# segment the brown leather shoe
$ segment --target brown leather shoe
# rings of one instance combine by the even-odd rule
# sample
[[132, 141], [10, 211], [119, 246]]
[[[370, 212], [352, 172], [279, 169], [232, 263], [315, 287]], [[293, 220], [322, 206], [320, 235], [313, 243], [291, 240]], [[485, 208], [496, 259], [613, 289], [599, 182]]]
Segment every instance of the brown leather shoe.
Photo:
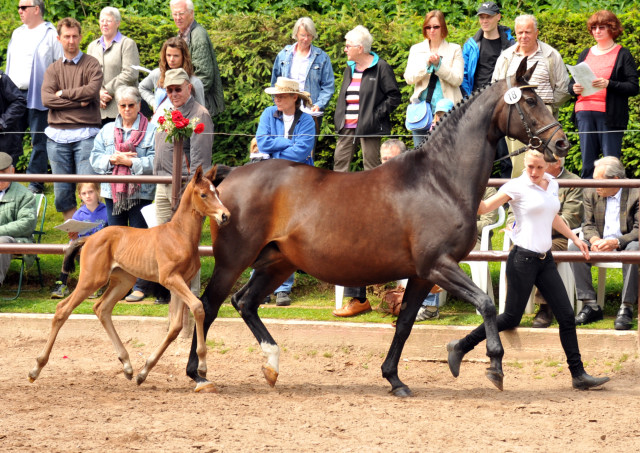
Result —
[[368, 300], [361, 302], [356, 298], [352, 298], [346, 306], [340, 309], [333, 310], [333, 315], [339, 317], [349, 317], [353, 316], [371, 311], [371, 307]]
[[541, 304], [538, 312], [534, 318], [532, 324], [532, 328], [546, 328], [550, 326], [554, 319], [554, 316], [549, 305], [547, 304]]

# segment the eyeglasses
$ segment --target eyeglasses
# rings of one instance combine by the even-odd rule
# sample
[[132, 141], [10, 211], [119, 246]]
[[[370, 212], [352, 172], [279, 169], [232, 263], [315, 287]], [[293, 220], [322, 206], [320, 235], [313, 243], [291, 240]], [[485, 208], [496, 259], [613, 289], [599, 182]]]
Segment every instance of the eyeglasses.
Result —
[[344, 47], [347, 49], [358, 47], [360, 47], [360, 45], [350, 45], [346, 44]]
[[37, 6], [35, 5], [27, 5], [25, 6], [18, 6], [18, 10], [23, 12], [27, 10], [29, 8], [33, 8]]
[[99, 21], [100, 24], [110, 24], [114, 22], [114, 20], [109, 18], [101, 18]]
[[591, 31], [604, 30], [605, 30], [609, 29], [609, 25], [604, 24], [602, 25], [595, 25], [591, 26]]
[[434, 26], [425, 26], [424, 29], [429, 31], [433, 29], [434, 30], [438, 30], [442, 27], [438, 25]]
[[127, 109], [132, 109], [137, 105], [134, 103], [130, 103], [126, 104], [119, 104], [119, 107], [123, 109], [129, 108]]
[[167, 86], [166, 91], [168, 94], [177, 93], [181, 93], [183, 90], [183, 88], [179, 86], [180, 87], [171, 88], [173, 87], [168, 87]]
[[172, 17], [175, 18], [180, 17], [180, 18], [185, 16], [186, 15], [188, 11], [184, 10], [186, 11], [176, 12], [172, 12]]

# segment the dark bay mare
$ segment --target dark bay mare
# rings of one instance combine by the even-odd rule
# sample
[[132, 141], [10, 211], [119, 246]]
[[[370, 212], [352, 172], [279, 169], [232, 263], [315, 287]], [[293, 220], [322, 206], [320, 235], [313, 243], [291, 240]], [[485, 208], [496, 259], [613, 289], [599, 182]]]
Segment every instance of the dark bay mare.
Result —
[[[409, 278], [392, 344], [382, 367], [382, 374], [391, 384], [393, 393], [398, 396], [410, 396], [412, 391], [398, 378], [397, 365], [421, 303], [435, 282], [455, 296], [473, 304], [483, 316], [487, 334], [487, 354], [491, 360], [486, 376], [501, 390], [503, 379], [502, 363], [503, 349], [496, 325], [496, 309], [488, 295], [479, 289], [457, 264], [473, 249], [476, 239], [476, 217], [478, 206], [491, 171], [497, 141], [506, 135], [544, 148], [546, 160], [554, 161], [553, 154], [565, 156], [570, 146], [559, 125], [528, 83], [534, 68], [527, 71], [525, 60], [511, 80], [497, 82], [456, 106], [419, 149], [405, 153], [370, 171], [341, 173], [276, 159], [240, 167], [230, 172], [218, 187], [221, 200], [231, 213], [232, 222], [216, 232], [214, 245], [215, 267], [212, 277], [201, 298], [205, 311], [205, 333], [216, 318], [219, 308], [244, 270], [252, 266], [256, 273], [232, 298], [232, 302], [258, 341], [267, 359], [262, 371], [270, 385], [275, 385], [279, 370], [279, 348], [257, 314], [259, 304], [298, 268], [323, 281], [344, 286], [359, 286]], [[186, 373], [197, 382], [205, 379], [198, 374], [198, 358], [194, 339]], [[516, 104], [507, 104], [504, 97], [509, 85], [520, 88], [521, 97]]]

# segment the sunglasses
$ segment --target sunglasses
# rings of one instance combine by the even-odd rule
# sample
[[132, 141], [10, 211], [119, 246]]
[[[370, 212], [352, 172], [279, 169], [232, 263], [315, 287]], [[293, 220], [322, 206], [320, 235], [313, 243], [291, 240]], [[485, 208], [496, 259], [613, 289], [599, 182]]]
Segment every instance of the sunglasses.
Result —
[[591, 27], [591, 31], [604, 30], [606, 30], [610, 27], [607, 25], [594, 25], [592, 26]]
[[27, 10], [29, 8], [33, 8], [37, 5], [28, 5], [24, 6], [18, 6], [18, 10], [23, 12]]
[[434, 30], [438, 30], [442, 27], [438, 25], [434, 26], [425, 26], [424, 29], [429, 31], [433, 29]]
[[181, 93], [183, 90], [183, 88], [181, 87], [172, 88], [167, 86], [166, 91], [169, 94], [175, 93]]
[[129, 103], [127, 104], [119, 104], [119, 107], [123, 109], [127, 108], [132, 109], [137, 105], [134, 103]]

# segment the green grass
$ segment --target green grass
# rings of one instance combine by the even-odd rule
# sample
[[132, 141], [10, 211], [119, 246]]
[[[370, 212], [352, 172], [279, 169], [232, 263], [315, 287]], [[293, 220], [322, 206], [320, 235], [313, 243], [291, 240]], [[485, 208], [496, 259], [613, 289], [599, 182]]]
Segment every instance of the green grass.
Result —
[[[371, 323], [391, 323], [395, 318], [389, 315], [374, 311], [352, 318], [335, 318], [331, 312], [334, 307], [334, 286], [319, 281], [309, 275], [297, 274], [292, 296], [293, 304], [289, 307], [277, 307], [273, 304], [260, 306], [259, 315], [264, 318]], [[62, 262], [62, 255], [40, 255], [45, 282], [45, 290], [39, 290], [37, 283], [37, 271], [35, 266], [27, 271], [25, 287], [19, 299], [12, 301], [0, 300], [0, 312], [9, 313], [54, 313], [58, 301], [49, 299], [51, 288], [59, 275]], [[482, 321], [481, 316], [477, 315], [473, 306], [463, 301], [448, 298], [441, 310], [440, 319], [418, 323], [424, 325], [479, 325]], [[605, 314], [604, 320], [579, 328], [592, 329], [613, 329], [613, 320], [619, 307], [622, 284], [622, 273], [620, 269], [607, 270]], [[67, 243], [67, 235], [52, 227], [62, 223], [62, 214], [55, 212], [52, 185], [48, 183], [46, 191], [48, 202], [43, 243]], [[153, 305], [150, 299], [145, 303], [140, 304], [118, 303], [114, 310], [114, 315], [145, 316], [155, 316], [166, 317], [168, 313], [168, 305]], [[10, 297], [15, 293], [19, 268], [14, 261], [0, 292], [0, 297]], [[204, 289], [213, 271], [214, 261], [211, 257], [201, 258], [202, 267], [201, 276]], [[227, 300], [220, 309], [219, 318], [236, 318], [240, 317]], [[489, 263], [494, 291], [497, 297], [500, 262]], [[91, 314], [93, 301], [84, 301], [73, 313]], [[204, 225], [201, 245], [211, 245], [208, 218]], [[495, 233], [492, 240], [494, 250], [502, 250], [503, 233]], [[233, 290], [239, 289], [249, 278], [249, 271], [246, 270]], [[524, 315], [520, 326], [531, 327], [533, 315]], [[374, 308], [381, 302], [377, 294], [369, 294], [369, 300]], [[69, 278], [69, 285], [71, 289], [75, 287], [78, 271]], [[463, 269], [469, 272], [468, 265], [462, 265]], [[594, 283], [597, 270], [594, 269]]]

